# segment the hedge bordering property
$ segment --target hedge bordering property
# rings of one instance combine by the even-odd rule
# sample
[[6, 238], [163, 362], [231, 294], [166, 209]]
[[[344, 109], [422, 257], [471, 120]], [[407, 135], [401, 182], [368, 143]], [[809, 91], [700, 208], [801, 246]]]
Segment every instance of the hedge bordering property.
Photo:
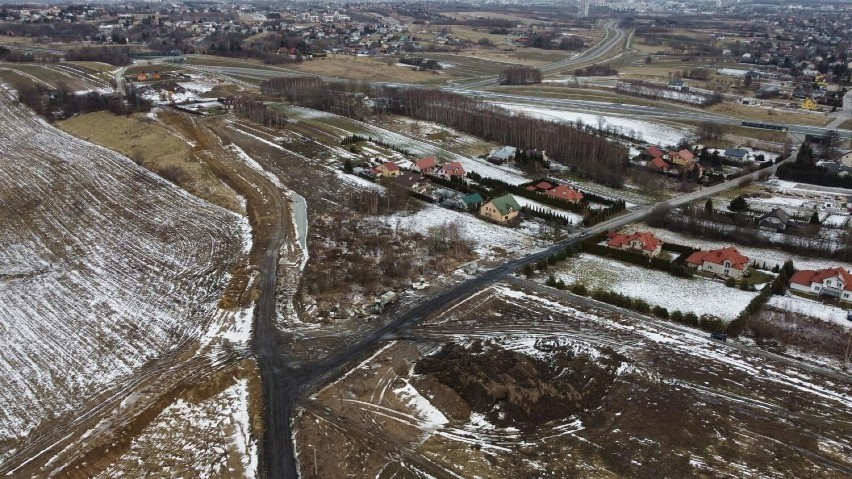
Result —
[[782, 295], [787, 287], [787, 283], [789, 279], [795, 271], [792, 260], [787, 260], [773, 281], [763, 287], [760, 292], [733, 321], [729, 323], [726, 329], [726, 333], [734, 337], [738, 336], [746, 329], [748, 322], [769, 300], [773, 294]]

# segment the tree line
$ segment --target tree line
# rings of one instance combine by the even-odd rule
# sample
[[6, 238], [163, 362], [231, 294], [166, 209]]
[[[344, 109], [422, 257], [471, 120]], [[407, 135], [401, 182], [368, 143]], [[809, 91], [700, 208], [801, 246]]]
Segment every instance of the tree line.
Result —
[[148, 111], [153, 106], [150, 101], [137, 96], [135, 91], [128, 89], [127, 94], [127, 101], [112, 93], [89, 92], [85, 94], [79, 95], [64, 83], [59, 81], [55, 90], [50, 90], [41, 85], [28, 84], [18, 88], [18, 100], [49, 121], [54, 121], [64, 119], [76, 114], [105, 110], [109, 111], [117, 115], [128, 115], [137, 111]]
[[622, 186], [627, 166], [627, 152], [623, 147], [616, 145], [597, 135], [580, 130], [572, 125], [515, 114], [505, 109], [483, 101], [444, 91], [422, 88], [395, 88], [352, 82], [339, 82], [325, 83], [314, 77], [287, 77], [262, 81], [261, 86], [264, 93], [281, 95], [295, 104], [362, 120], [375, 113], [390, 113], [441, 124], [488, 141], [546, 152], [552, 161], [568, 166], [576, 172], [598, 182], [613, 186]]
[[99, 48], [91, 47], [83, 47], [70, 50], [65, 55], [66, 60], [73, 61], [94, 61], [106, 63], [116, 66], [126, 66], [131, 64], [132, 60], [129, 55], [129, 50], [125, 48], [113, 48], [103, 47]]
[[542, 71], [536, 68], [519, 66], [514, 66], [503, 69], [499, 76], [499, 83], [502, 85], [524, 85], [541, 83], [542, 79]]
[[287, 119], [285, 114], [279, 110], [268, 107], [262, 102], [245, 98], [235, 98], [233, 105], [233, 111], [236, 116], [262, 124], [265, 126], [278, 128], [286, 124]]

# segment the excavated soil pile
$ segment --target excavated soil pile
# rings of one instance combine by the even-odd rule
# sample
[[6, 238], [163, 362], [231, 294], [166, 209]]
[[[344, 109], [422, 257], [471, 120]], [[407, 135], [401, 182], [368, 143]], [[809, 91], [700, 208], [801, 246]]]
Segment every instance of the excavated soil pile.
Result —
[[416, 374], [430, 375], [454, 391], [467, 402], [472, 411], [483, 414], [491, 423], [501, 427], [514, 427], [526, 432], [552, 420], [567, 418], [599, 407], [611, 389], [618, 367], [627, 359], [613, 351], [604, 351], [594, 359], [586, 354], [575, 354], [571, 349], [555, 348], [537, 357], [505, 349], [493, 343], [477, 341], [468, 345], [449, 343], [436, 354], [422, 358], [415, 367]]

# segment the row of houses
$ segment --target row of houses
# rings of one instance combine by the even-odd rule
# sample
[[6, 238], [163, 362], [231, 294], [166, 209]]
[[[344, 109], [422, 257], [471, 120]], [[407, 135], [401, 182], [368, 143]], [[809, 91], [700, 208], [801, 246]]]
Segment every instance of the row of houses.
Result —
[[[790, 289], [798, 292], [852, 302], [852, 274], [842, 267], [815, 270], [801, 270], [794, 273], [789, 280]], [[723, 248], [692, 252], [685, 260], [685, 266], [712, 274], [717, 277], [739, 279], [743, 277], [750, 264], [750, 259], [733, 246]], [[626, 232], [610, 232], [607, 236], [606, 243], [608, 247], [636, 252], [651, 258], [660, 254], [663, 248], [663, 241], [652, 233], [647, 231]]]
[[438, 178], [449, 181], [464, 178], [466, 172], [460, 162], [456, 161], [438, 165], [436, 157], [427, 157], [416, 160], [411, 167], [410, 171], [405, 171], [393, 161], [385, 162], [369, 170], [361, 167], [353, 169], [353, 173], [370, 178], [388, 178], [393, 179], [407, 189], [422, 196], [427, 196], [437, 203], [445, 207], [469, 212], [476, 211], [483, 217], [502, 224], [508, 224], [516, 221], [522, 208], [518, 202], [510, 193], [487, 201], [479, 193], [463, 194], [451, 189], [435, 186], [428, 177]]

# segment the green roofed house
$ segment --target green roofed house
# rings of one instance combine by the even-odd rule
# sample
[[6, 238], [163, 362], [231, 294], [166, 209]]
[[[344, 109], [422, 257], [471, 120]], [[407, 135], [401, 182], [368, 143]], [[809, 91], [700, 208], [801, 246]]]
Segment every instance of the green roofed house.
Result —
[[508, 223], [517, 217], [521, 208], [519, 204], [511, 194], [507, 194], [493, 199], [483, 205], [479, 211], [481, 216], [503, 223]]
[[463, 197], [462, 196], [461, 200], [464, 204], [465, 208], [469, 210], [475, 209], [480, 207], [484, 201], [483, 197], [478, 193], [474, 193]]

